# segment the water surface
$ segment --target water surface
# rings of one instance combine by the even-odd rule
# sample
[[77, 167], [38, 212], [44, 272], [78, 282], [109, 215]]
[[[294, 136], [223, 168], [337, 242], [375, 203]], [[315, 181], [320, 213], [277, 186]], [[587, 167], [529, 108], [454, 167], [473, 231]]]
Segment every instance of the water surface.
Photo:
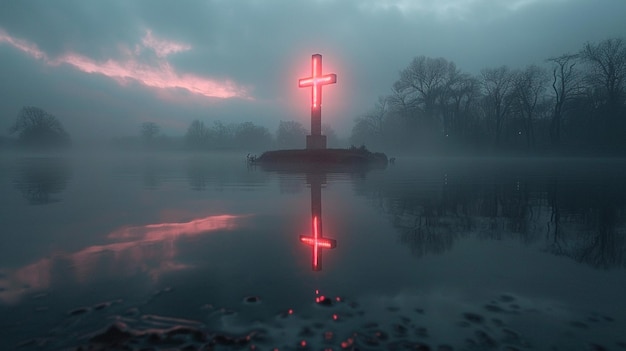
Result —
[[623, 296], [626, 291], [626, 161], [617, 159], [442, 159], [402, 158], [385, 169], [270, 170], [247, 166], [241, 154], [139, 154], [121, 155], [105, 154], [96, 156], [0, 155], [0, 339], [6, 348], [57, 350], [91, 346], [104, 348], [159, 349], [213, 347], [219, 349], [417, 349], [448, 350], [555, 349], [559, 350], [626, 349], [626, 303]]

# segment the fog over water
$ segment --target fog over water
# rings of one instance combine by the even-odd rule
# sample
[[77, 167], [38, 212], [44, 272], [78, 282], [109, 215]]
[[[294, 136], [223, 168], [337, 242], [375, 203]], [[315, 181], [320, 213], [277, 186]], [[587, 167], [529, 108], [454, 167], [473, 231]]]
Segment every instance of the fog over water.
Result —
[[[241, 153], [203, 154], [155, 153], [86, 155], [78, 154], [54, 156], [38, 154], [2, 155], [0, 171], [2, 242], [0, 249], [0, 339], [10, 347], [23, 343], [24, 349], [55, 349], [84, 345], [147, 347], [157, 348], [214, 345], [228, 349], [237, 346], [269, 348], [330, 347], [450, 347], [455, 350], [513, 347], [519, 349], [597, 347], [617, 350], [624, 346], [623, 331], [626, 307], [621, 296], [626, 284], [626, 189], [623, 183], [626, 165], [622, 159], [436, 158], [403, 157], [384, 169], [319, 169], [315, 172], [249, 166]], [[337, 242], [334, 248], [320, 246], [317, 268], [314, 247], [302, 242], [301, 236], [314, 237], [313, 217], [319, 215], [319, 236]]]
[[0, 349], [39, 350], [581, 350], [626, 350], [626, 145], [626, 2], [573, 0], [312, 0], [167, 2], [153, 1], [59, 2], [0, 1]]

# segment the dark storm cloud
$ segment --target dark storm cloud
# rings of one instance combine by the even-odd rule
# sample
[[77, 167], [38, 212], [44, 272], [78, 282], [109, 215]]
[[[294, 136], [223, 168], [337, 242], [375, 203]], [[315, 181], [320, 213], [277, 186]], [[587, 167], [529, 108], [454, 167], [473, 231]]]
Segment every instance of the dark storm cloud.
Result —
[[0, 53], [2, 60], [0, 91], [8, 99], [0, 107], [1, 129], [13, 118], [21, 106], [38, 104], [46, 110], [54, 106], [80, 131], [92, 125], [114, 133], [123, 130], [134, 130], [140, 121], [151, 118], [163, 125], [165, 131], [181, 134], [192, 119], [235, 121], [253, 120], [274, 130], [280, 119], [295, 119], [307, 124], [308, 92], [298, 90], [295, 83], [299, 75], [308, 74], [310, 54], [318, 52], [324, 54], [325, 68], [337, 70], [338, 84], [325, 90], [331, 95], [325, 96], [325, 116], [345, 135], [351, 127], [353, 118], [369, 109], [378, 95], [387, 94], [398, 73], [416, 56], [444, 57], [455, 62], [460, 69], [476, 74], [483, 68], [505, 64], [515, 67], [542, 62], [548, 57], [578, 50], [586, 42], [625, 35], [626, 31], [622, 15], [626, 12], [626, 2], [617, 0], [594, 2], [583, 0], [520, 0], [498, 1], [479, 0], [315, 1], [120, 1], [20, 1], [0, 0], [0, 30], [39, 49], [46, 58], [38, 58], [16, 44], [0, 40]]

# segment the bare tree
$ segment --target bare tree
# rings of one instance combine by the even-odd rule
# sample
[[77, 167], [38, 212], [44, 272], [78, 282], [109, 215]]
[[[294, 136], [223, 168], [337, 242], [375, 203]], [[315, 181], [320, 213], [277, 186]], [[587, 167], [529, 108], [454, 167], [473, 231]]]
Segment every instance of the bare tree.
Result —
[[448, 137], [450, 133], [459, 136], [469, 133], [473, 123], [472, 118], [476, 102], [481, 94], [479, 81], [475, 78], [468, 74], [460, 74], [450, 85], [448, 92], [448, 100], [444, 108], [444, 135]]
[[15, 124], [9, 128], [9, 134], [17, 133], [20, 144], [30, 147], [57, 147], [68, 146], [70, 143], [70, 137], [63, 127], [60, 121], [53, 115], [48, 113], [42, 109], [37, 107], [23, 107], [18, 114]]
[[185, 141], [188, 147], [195, 148], [205, 148], [208, 146], [210, 135], [210, 130], [205, 126], [204, 122], [198, 120], [194, 120], [190, 125], [185, 135]]
[[401, 71], [399, 80], [394, 83], [394, 91], [407, 98], [423, 113], [426, 118], [431, 119], [437, 117], [438, 107], [445, 100], [448, 91], [451, 85], [460, 74], [454, 63], [441, 58], [432, 58], [420, 56], [413, 59], [407, 68]]
[[527, 146], [529, 148], [533, 147], [535, 143], [535, 138], [533, 124], [533, 120], [538, 103], [545, 90], [547, 82], [547, 75], [544, 69], [535, 65], [529, 65], [522, 71], [516, 73], [514, 78], [513, 97], [513, 103], [519, 113], [524, 121], [523, 125]]
[[246, 148], [259, 149], [269, 147], [272, 142], [272, 136], [268, 129], [262, 126], [258, 126], [251, 122], [244, 122], [236, 125], [233, 137], [234, 139], [235, 148]]
[[381, 96], [371, 110], [364, 114], [356, 118], [354, 127], [352, 131], [351, 143], [354, 145], [367, 144], [371, 146], [377, 146], [382, 142], [383, 142], [386, 119], [390, 107], [389, 98]]
[[289, 148], [300, 148], [304, 146], [305, 142], [305, 136], [307, 133], [307, 131], [301, 123], [296, 121], [280, 121], [278, 129], [276, 135], [276, 139], [277, 143], [280, 147]]
[[506, 66], [501, 66], [497, 68], [488, 68], [481, 71], [482, 84], [485, 92], [485, 105], [487, 116], [495, 121], [495, 147], [500, 146], [502, 130], [504, 125], [504, 121], [510, 110], [511, 104], [510, 94], [514, 86], [514, 73]]
[[610, 112], [614, 112], [623, 96], [626, 82], [626, 44], [622, 38], [613, 38], [602, 41], [598, 44], [586, 43], [579, 56], [590, 65], [590, 71], [588, 77], [589, 81], [593, 85], [601, 86], [606, 94], [607, 102]]
[[157, 136], [160, 131], [160, 127], [154, 122], [144, 122], [141, 126], [141, 135], [145, 142], [147, 143], [151, 143], [156, 136]]
[[574, 97], [580, 89], [579, 82], [580, 74], [574, 69], [579, 55], [575, 54], [564, 54], [560, 56], [547, 59], [547, 61], [552, 63], [552, 87], [554, 94], [554, 103], [550, 125], [550, 138], [553, 146], [558, 146], [561, 141], [561, 127], [565, 104]]

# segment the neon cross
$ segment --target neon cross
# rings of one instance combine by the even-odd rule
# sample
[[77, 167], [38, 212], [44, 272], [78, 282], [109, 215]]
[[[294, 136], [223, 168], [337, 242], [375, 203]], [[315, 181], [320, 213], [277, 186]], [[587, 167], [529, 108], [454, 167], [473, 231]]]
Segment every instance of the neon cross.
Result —
[[312, 87], [311, 98], [311, 134], [306, 136], [307, 149], [326, 149], [326, 136], [322, 135], [321, 130], [321, 115], [322, 93], [322, 86], [336, 83], [337, 79], [336, 74], [330, 74], [322, 75], [322, 57], [319, 53], [312, 55], [312, 72], [311, 77], [299, 79], [298, 84], [299, 87]]
[[313, 219], [313, 236], [308, 236], [300, 235], [300, 242], [313, 247], [312, 269], [315, 271], [320, 271], [322, 268], [322, 253], [321, 249], [331, 249], [336, 247], [336, 240], [322, 237], [321, 233], [321, 229], [319, 225], [318, 217], [316, 215]]
[[322, 86], [336, 83], [337, 79], [336, 74], [330, 74], [322, 75], [322, 57], [319, 53], [312, 55], [312, 73], [311, 77], [299, 79], [298, 84], [299, 87], [312, 87], [311, 102], [313, 110], [321, 107], [322, 99]]

